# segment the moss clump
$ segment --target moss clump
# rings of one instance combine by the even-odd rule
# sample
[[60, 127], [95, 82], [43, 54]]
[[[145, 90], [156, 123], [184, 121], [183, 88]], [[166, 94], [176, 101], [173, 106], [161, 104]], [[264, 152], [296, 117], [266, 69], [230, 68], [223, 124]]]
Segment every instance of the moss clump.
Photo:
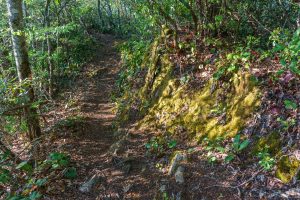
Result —
[[262, 152], [265, 148], [268, 148], [268, 152], [273, 156], [277, 155], [280, 151], [282, 143], [280, 139], [281, 136], [280, 135], [278, 132], [274, 132], [264, 137], [261, 137], [256, 144], [253, 149], [253, 153], [255, 156], [258, 152]]
[[277, 164], [276, 177], [280, 179], [283, 183], [289, 183], [297, 174], [299, 170], [300, 165], [300, 161], [295, 158], [287, 156], [285, 156], [281, 158]]
[[[142, 122], [147, 126], [150, 124], [164, 128], [171, 133], [174, 134], [178, 133], [176, 126], [184, 127], [188, 132], [192, 139], [198, 139], [207, 136], [211, 138], [215, 138], [219, 136], [234, 136], [245, 124], [247, 119], [260, 104], [259, 98], [259, 89], [250, 82], [250, 74], [246, 73], [239, 73], [234, 75], [229, 82], [227, 88], [220, 88], [212, 92], [211, 89], [215, 83], [212, 78], [202, 90], [189, 93], [186, 85], [176, 85], [177, 79], [172, 76], [170, 71], [168, 71], [171, 65], [163, 64], [168, 62], [164, 61], [161, 66], [163, 74], [157, 76], [157, 77], [162, 76], [162, 78], [156, 78], [153, 82], [153, 91], [160, 91], [159, 93], [155, 92], [157, 94], [156, 99], [151, 106], [147, 115]], [[222, 113], [223, 119], [221, 119], [217, 116], [211, 117], [211, 111], [215, 109], [218, 105], [222, 105], [223, 108]], [[167, 59], [166, 55], [163, 59]]]

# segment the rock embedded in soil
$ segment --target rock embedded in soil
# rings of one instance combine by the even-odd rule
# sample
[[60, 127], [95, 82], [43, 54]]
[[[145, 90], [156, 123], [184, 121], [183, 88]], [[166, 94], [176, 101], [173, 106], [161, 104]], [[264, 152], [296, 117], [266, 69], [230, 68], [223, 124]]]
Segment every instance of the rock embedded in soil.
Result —
[[79, 188], [80, 192], [84, 193], [88, 193], [91, 192], [91, 191], [95, 185], [96, 183], [100, 181], [100, 177], [96, 175], [94, 175], [90, 180], [86, 182]]
[[125, 147], [127, 140], [124, 138], [122, 138], [111, 146], [109, 152], [113, 154], [114, 155], [118, 155], [123, 152], [125, 151]]
[[166, 185], [161, 185], [160, 190], [159, 188], [160, 192], [162, 192], [162, 193], [166, 191]]
[[187, 160], [187, 155], [185, 153], [179, 152], [180, 153], [176, 153], [172, 160], [169, 168], [168, 175], [172, 175], [176, 170], [177, 168], [180, 164], [180, 163], [188, 161]]
[[184, 182], [184, 167], [180, 166], [179, 166], [176, 171], [175, 176], [176, 183], [183, 184]]

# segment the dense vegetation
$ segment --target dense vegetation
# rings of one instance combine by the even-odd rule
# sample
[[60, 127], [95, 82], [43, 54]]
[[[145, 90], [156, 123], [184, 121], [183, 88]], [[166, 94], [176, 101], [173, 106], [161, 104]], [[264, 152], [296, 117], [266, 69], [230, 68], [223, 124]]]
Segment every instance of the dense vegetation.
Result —
[[[105, 34], [113, 35], [123, 41], [119, 48], [122, 60], [119, 75], [115, 82], [116, 88], [112, 95], [117, 116], [113, 125], [116, 130], [137, 122], [139, 129], [155, 133], [144, 145], [145, 155], [158, 159], [167, 156], [170, 160], [176, 149], [189, 153], [194, 152], [196, 146], [201, 146], [202, 155], [209, 163], [239, 166], [245, 167], [243, 161], [250, 168], [256, 168], [271, 176], [279, 178], [284, 184], [296, 184], [299, 176], [300, 162], [298, 153], [299, 145], [299, 119], [300, 93], [299, 89], [300, 61], [300, 3], [294, 0], [140, 0], [97, 0], [92, 1], [74, 0], [0, 0], [0, 195], [5, 199], [40, 199], [47, 191], [46, 187], [58, 179], [75, 179], [77, 175], [76, 168], [69, 155], [46, 146], [52, 138], [52, 133], [60, 129], [62, 124], [69, 127], [76, 121], [81, 121], [80, 116], [52, 123], [48, 114], [55, 109], [56, 103], [68, 98], [67, 106], [73, 102], [65, 91], [70, 91], [82, 72], [82, 67], [96, 56], [97, 50], [111, 44], [104, 44], [100, 41]], [[167, 168], [169, 163], [159, 163], [156, 168]], [[166, 192], [155, 198], [170, 199]]]

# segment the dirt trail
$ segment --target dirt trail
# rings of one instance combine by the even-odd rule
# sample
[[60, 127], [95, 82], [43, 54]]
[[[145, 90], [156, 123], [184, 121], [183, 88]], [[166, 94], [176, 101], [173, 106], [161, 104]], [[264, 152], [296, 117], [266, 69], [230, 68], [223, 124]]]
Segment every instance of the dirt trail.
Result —
[[62, 199], [96, 199], [98, 194], [94, 192], [86, 194], [80, 193], [78, 189], [81, 185], [95, 174], [99, 174], [99, 176], [103, 177], [107, 176], [101, 171], [107, 167], [107, 163], [109, 163], [107, 154], [110, 147], [114, 142], [112, 123], [113, 123], [115, 116], [113, 110], [113, 104], [110, 98], [112, 92], [119, 68], [120, 57], [116, 48], [119, 41], [112, 36], [108, 35], [102, 35], [101, 40], [102, 46], [98, 48], [98, 51], [94, 59], [89, 63], [85, 65], [79, 79], [74, 85], [75, 95], [78, 100], [78, 104], [80, 108], [80, 113], [77, 113], [84, 118], [82, 131], [74, 137], [65, 139], [64, 151], [68, 152], [77, 165], [77, 169], [78, 177], [75, 183], [64, 192]]

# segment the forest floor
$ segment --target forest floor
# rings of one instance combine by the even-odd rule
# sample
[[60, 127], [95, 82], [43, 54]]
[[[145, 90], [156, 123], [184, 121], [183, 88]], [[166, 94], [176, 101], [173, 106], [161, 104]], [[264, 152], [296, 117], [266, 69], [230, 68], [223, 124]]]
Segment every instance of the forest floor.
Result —
[[[199, 199], [255, 199], [271, 187], [280, 187], [276, 181], [260, 174], [255, 167], [237, 167], [229, 165], [216, 164], [212, 165], [205, 159], [200, 147], [194, 147], [193, 153], [188, 154], [188, 163], [184, 164], [184, 176], [185, 180], [183, 184], [176, 183], [174, 176], [170, 176], [158, 168], [157, 163], [165, 163], [171, 154], [160, 157], [152, 157], [146, 154], [145, 143], [156, 133], [145, 130], [139, 130], [135, 124], [129, 124], [123, 131], [117, 130], [114, 126], [115, 115], [113, 102], [111, 97], [120, 67], [120, 56], [116, 47], [121, 41], [111, 36], [104, 35], [101, 39], [102, 45], [93, 60], [85, 65], [72, 90], [63, 95], [69, 95], [72, 101], [63, 107], [57, 108], [56, 115], [68, 115], [72, 121], [64, 128], [59, 129], [60, 136], [54, 140], [53, 146], [61, 151], [69, 154], [77, 169], [78, 177], [70, 182], [53, 185], [52, 190], [48, 192], [48, 199], [80, 199], [84, 200], [93, 199]], [[91, 190], [87, 192], [81, 192], [79, 188], [93, 177], [97, 177]], [[192, 147], [178, 145], [178, 151]], [[58, 116], [56, 120], [62, 120]]]

